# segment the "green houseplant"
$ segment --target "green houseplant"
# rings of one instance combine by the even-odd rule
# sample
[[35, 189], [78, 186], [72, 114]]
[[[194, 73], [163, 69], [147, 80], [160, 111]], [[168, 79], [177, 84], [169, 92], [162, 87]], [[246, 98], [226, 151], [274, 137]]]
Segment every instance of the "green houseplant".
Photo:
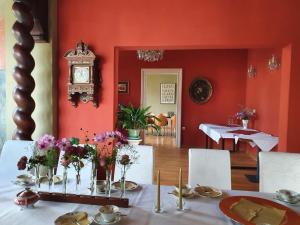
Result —
[[154, 121], [157, 120], [159, 121], [159, 118], [158, 118], [153, 115], [151, 115], [149, 111], [150, 107], [134, 107], [134, 106], [130, 104], [131, 105], [120, 105], [120, 109], [118, 113], [118, 127], [122, 128], [127, 130], [129, 139], [140, 139], [140, 131], [149, 127], [151, 127], [155, 129], [156, 130], [160, 130], [160, 127], [155, 124]]

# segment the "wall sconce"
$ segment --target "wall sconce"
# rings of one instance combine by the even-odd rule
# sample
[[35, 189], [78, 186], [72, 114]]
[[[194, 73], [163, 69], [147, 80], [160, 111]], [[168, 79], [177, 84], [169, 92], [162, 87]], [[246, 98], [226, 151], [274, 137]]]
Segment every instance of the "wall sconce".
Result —
[[255, 77], [256, 73], [256, 69], [253, 65], [249, 65], [248, 69], [247, 70], [248, 77], [251, 78]]
[[280, 66], [280, 62], [279, 64], [278, 59], [275, 55], [271, 55], [273, 56], [269, 59], [268, 63], [268, 67], [270, 71], [278, 70]]

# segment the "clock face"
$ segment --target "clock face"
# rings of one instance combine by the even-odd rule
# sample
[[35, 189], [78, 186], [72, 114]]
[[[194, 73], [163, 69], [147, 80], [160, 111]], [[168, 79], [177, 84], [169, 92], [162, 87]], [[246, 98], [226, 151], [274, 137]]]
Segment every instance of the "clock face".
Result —
[[74, 67], [73, 83], [89, 83], [89, 67], [88, 67], [76, 66], [78, 67]]

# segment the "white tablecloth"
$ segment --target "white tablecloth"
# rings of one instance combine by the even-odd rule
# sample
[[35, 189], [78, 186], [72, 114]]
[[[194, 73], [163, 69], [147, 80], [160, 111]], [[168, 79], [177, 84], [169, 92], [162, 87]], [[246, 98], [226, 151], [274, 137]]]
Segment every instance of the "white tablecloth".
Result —
[[[228, 225], [232, 224], [231, 221], [224, 216], [218, 207], [220, 199], [198, 198], [190, 200], [186, 200], [186, 206], [191, 209], [184, 213], [177, 212], [174, 197], [168, 194], [173, 188], [168, 186], [163, 186], [161, 192], [163, 206], [166, 211], [162, 214], [156, 214], [152, 212], [155, 196], [155, 186], [151, 185], [144, 185], [140, 190], [128, 193], [130, 201], [131, 208], [126, 209], [122, 208], [120, 211], [128, 216], [123, 217], [119, 224], [122, 225], [205, 225]], [[3, 225], [53, 225], [56, 218], [64, 213], [79, 210], [87, 211], [89, 215], [93, 215], [97, 212], [98, 206], [79, 204], [50, 202], [42, 201], [37, 202], [34, 209], [28, 209], [20, 210], [20, 207], [14, 204], [13, 200], [15, 195], [20, 189], [16, 186], [0, 183], [0, 224]], [[240, 195], [246, 195], [264, 197], [272, 200], [273, 195], [255, 192], [235, 191], [224, 191], [225, 196]], [[299, 213], [300, 209], [299, 206], [290, 207]]]
[[[237, 143], [239, 139], [246, 139], [250, 141], [250, 145], [253, 147], [257, 146], [263, 151], [269, 151], [277, 145], [279, 141], [278, 137], [273, 136], [269, 134], [262, 132], [257, 133], [248, 135], [243, 134], [231, 133], [231, 131], [240, 130], [244, 128], [240, 127], [231, 127], [212, 124], [201, 124], [200, 123], [199, 128], [201, 130], [212, 139], [216, 142], [219, 143], [219, 142], [221, 138], [228, 139], [235, 139], [236, 144]], [[246, 129], [249, 131], [254, 131], [256, 130], [250, 129]]]

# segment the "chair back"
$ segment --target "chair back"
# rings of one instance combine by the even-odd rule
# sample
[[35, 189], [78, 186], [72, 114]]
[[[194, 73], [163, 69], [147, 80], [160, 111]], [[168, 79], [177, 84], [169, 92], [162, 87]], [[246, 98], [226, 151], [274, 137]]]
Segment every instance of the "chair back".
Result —
[[171, 124], [174, 129], [176, 126], [176, 115], [173, 115], [171, 118]]
[[160, 127], [167, 126], [168, 125], [168, 121], [167, 117], [162, 114], [157, 115], [157, 118], [161, 120], [160, 121], [156, 120], [155, 119], [155, 124]]
[[194, 188], [197, 184], [202, 185], [212, 186], [221, 189], [231, 190], [231, 174], [230, 155], [229, 151], [225, 150], [205, 149], [189, 149], [189, 172], [188, 183]]
[[[136, 148], [137, 154], [139, 157], [137, 161], [137, 162], [132, 165], [131, 166], [126, 173], [126, 180], [131, 181], [133, 181], [139, 184], [152, 184], [153, 182], [153, 175], [154, 155], [153, 146], [139, 145], [135, 145], [134, 148]], [[121, 169], [120, 165], [116, 165], [115, 170], [115, 175], [114, 180], [116, 181], [120, 180], [121, 176]]]
[[34, 145], [34, 141], [9, 140], [8, 140], [4, 143], [0, 157], [0, 172], [1, 182], [5, 183], [13, 181], [16, 177], [17, 175], [26, 173], [28, 171], [22, 171], [18, 170], [17, 165], [17, 164], [19, 160], [22, 156], [26, 156], [29, 159], [33, 154]]
[[300, 154], [296, 153], [269, 152], [259, 152], [259, 163], [260, 175], [259, 192], [268, 192], [273, 193], [281, 189], [286, 189], [293, 190], [300, 193]]

